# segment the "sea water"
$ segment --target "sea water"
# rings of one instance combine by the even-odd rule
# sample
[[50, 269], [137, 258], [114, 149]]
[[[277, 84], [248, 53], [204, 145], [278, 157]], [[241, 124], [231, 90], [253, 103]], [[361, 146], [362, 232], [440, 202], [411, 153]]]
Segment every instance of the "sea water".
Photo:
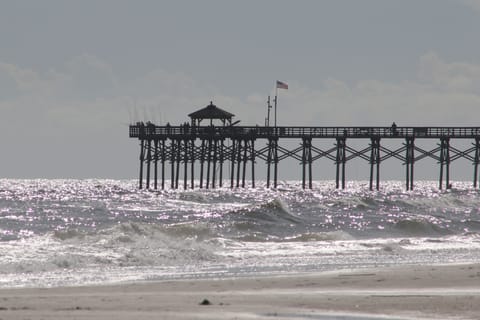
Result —
[[170, 279], [236, 277], [325, 271], [399, 265], [466, 263], [480, 261], [480, 191], [472, 188], [470, 182], [454, 182], [455, 189], [441, 191], [435, 182], [416, 182], [414, 191], [405, 191], [403, 182], [390, 181], [382, 183], [380, 191], [369, 191], [367, 182], [352, 182], [343, 190], [336, 190], [333, 181], [315, 181], [312, 189], [302, 190], [300, 181], [282, 181], [276, 189], [269, 189], [260, 183], [257, 188], [233, 189], [228, 188], [183, 190], [139, 190], [135, 180], [26, 180], [4, 179], [0, 181], [0, 287], [45, 287], [71, 285], [102, 284]]

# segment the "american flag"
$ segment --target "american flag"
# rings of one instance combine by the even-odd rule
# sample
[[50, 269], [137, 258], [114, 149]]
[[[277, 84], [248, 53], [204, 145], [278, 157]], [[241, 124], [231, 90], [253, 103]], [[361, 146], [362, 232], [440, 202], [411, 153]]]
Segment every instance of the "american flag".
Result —
[[288, 89], [288, 84], [285, 83], [277, 80], [276, 83], [276, 88], [284, 89]]

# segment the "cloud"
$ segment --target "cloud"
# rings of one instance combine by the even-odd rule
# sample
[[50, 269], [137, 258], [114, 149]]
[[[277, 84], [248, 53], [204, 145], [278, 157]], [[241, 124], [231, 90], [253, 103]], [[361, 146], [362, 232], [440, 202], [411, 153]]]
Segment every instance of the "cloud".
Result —
[[15, 66], [3, 63], [0, 63], [0, 99], [9, 99], [17, 97], [20, 93], [20, 89], [18, 84], [17, 75], [17, 71]]
[[[168, 72], [159, 68], [133, 79], [119, 77], [108, 63], [94, 56], [85, 54], [75, 57], [57, 67], [44, 72], [0, 62], [0, 109], [2, 113], [0, 124], [5, 132], [15, 132], [16, 141], [3, 137], [1, 142], [7, 154], [14, 154], [18, 157], [30, 158], [29, 146], [34, 146], [43, 153], [37, 157], [46, 163], [37, 166], [41, 176], [53, 176], [62, 165], [68, 174], [68, 167], [62, 164], [74, 161], [78, 176], [103, 176], [97, 167], [87, 166], [93, 154], [100, 159], [99, 166], [110, 170], [109, 176], [125, 176], [122, 170], [133, 165], [119, 162], [113, 167], [110, 162], [111, 153], [123, 154], [126, 162], [135, 161], [135, 156], [126, 151], [137, 146], [127, 136], [127, 124], [139, 120], [153, 120], [158, 123], [178, 124], [188, 120], [189, 113], [205, 106], [212, 100], [218, 106], [235, 114], [243, 125], [263, 125], [267, 115], [266, 94], [255, 91], [244, 97], [226, 94], [222, 86], [225, 80], [217, 84], [207, 83], [181, 72]], [[319, 126], [388, 126], [394, 121], [401, 126], [430, 125], [477, 126], [480, 115], [480, 65], [459, 61], [448, 62], [435, 52], [429, 52], [419, 57], [417, 73], [409, 81], [389, 82], [367, 79], [351, 83], [338, 79], [326, 78], [320, 87], [312, 87], [300, 80], [289, 80], [289, 90], [278, 90], [278, 125]], [[6, 163], [5, 168], [15, 168], [15, 163]], [[273, 124], [273, 109], [270, 117]], [[67, 173], [57, 173], [63, 177]]]
[[87, 54], [83, 54], [73, 58], [65, 64], [65, 79], [67, 79], [71, 82], [68, 86], [72, 89], [71, 93], [73, 96], [85, 98], [95, 98], [99, 96], [103, 96], [113, 93], [117, 84], [117, 80], [109, 64], [92, 55]]
[[0, 99], [13, 99], [23, 95], [27, 95], [34, 91], [38, 89], [41, 84], [41, 80], [36, 72], [30, 69], [22, 68], [12, 64], [2, 63], [0, 61]]
[[422, 80], [440, 90], [451, 92], [480, 92], [480, 65], [476, 65], [462, 62], [445, 63], [435, 52], [430, 52], [421, 57], [420, 62], [419, 75]]
[[[119, 79], [110, 65], [95, 56], [84, 54], [71, 59], [62, 66], [44, 73], [0, 62], [0, 82], [2, 90], [3, 108], [12, 107], [18, 110], [28, 110], [47, 121], [78, 126], [100, 127], [108, 123], [122, 123], [150, 118], [157, 121], [180, 123], [187, 120], [187, 114], [208, 104], [210, 100], [233, 113], [245, 124], [263, 124], [267, 115], [266, 94], [252, 93], [245, 98], [225, 95], [215, 84], [205, 84], [184, 73], [170, 73], [161, 69], [155, 69], [136, 79]], [[445, 62], [436, 52], [429, 52], [419, 58], [418, 73], [412, 80], [398, 83], [366, 79], [353, 83], [331, 78], [324, 79], [322, 88], [311, 88], [300, 81], [289, 81], [290, 90], [279, 90], [278, 103], [278, 123], [286, 125], [386, 125], [393, 120], [408, 125], [475, 125], [480, 103], [480, 65], [463, 62]]]
[[50, 106], [52, 102], [61, 101], [75, 101], [83, 99], [95, 99], [106, 95], [107, 92], [111, 94], [115, 84], [115, 79], [108, 65], [102, 64], [99, 60], [87, 55], [83, 55], [74, 58], [59, 69], [53, 69], [46, 72], [42, 72], [15, 65], [0, 62], [0, 101], [9, 100], [9, 104], [20, 105], [29, 103], [33, 100], [36, 101], [36, 105], [30, 105], [31, 108], [37, 108], [41, 106], [47, 101]]
[[480, 0], [461, 0], [460, 3], [462, 3], [467, 6], [479, 12], [480, 14]]

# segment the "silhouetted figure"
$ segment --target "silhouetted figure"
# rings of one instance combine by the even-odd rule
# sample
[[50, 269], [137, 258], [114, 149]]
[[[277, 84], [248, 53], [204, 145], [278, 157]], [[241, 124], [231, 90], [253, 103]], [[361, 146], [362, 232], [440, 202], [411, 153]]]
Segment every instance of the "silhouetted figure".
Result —
[[169, 122], [167, 122], [166, 126], [167, 130], [167, 134], [170, 134], [170, 131], [171, 127], [170, 129], [171, 126]]
[[397, 130], [397, 126], [395, 122], [393, 122], [391, 127], [392, 133], [393, 135], [397, 135], [398, 134]]
[[139, 126], [139, 129], [140, 135], [144, 135], [145, 133], [145, 127], [143, 122], [137, 122], [137, 126]]

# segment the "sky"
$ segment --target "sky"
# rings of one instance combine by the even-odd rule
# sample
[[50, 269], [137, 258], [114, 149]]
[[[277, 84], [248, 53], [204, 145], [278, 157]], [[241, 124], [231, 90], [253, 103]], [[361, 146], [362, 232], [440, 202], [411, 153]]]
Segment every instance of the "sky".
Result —
[[[289, 89], [280, 91], [278, 101], [278, 124], [314, 126], [388, 126], [394, 121], [400, 126], [480, 126], [480, 0], [334, 0], [330, 1], [302, 0], [295, 1], [273, 0], [175, 0], [169, 1], [127, 0], [0, 0], [0, 143], [2, 154], [0, 178], [136, 178], [138, 170], [139, 142], [128, 138], [128, 125], [133, 122], [150, 120], [160, 124], [179, 124], [187, 120], [187, 114], [205, 106], [211, 102], [236, 115], [243, 125], [263, 124], [266, 113], [266, 98], [274, 92], [275, 79], [288, 83]], [[472, 165], [467, 163], [459, 166], [452, 175], [459, 179], [471, 179]], [[334, 178], [334, 165], [317, 167], [314, 178]], [[417, 173], [421, 178], [423, 169], [431, 179], [436, 179], [438, 167], [433, 160]], [[403, 166], [397, 161], [385, 175], [403, 177]], [[300, 166], [294, 170], [286, 168], [283, 178], [299, 178]], [[366, 176], [369, 171], [357, 169], [350, 176]]]

